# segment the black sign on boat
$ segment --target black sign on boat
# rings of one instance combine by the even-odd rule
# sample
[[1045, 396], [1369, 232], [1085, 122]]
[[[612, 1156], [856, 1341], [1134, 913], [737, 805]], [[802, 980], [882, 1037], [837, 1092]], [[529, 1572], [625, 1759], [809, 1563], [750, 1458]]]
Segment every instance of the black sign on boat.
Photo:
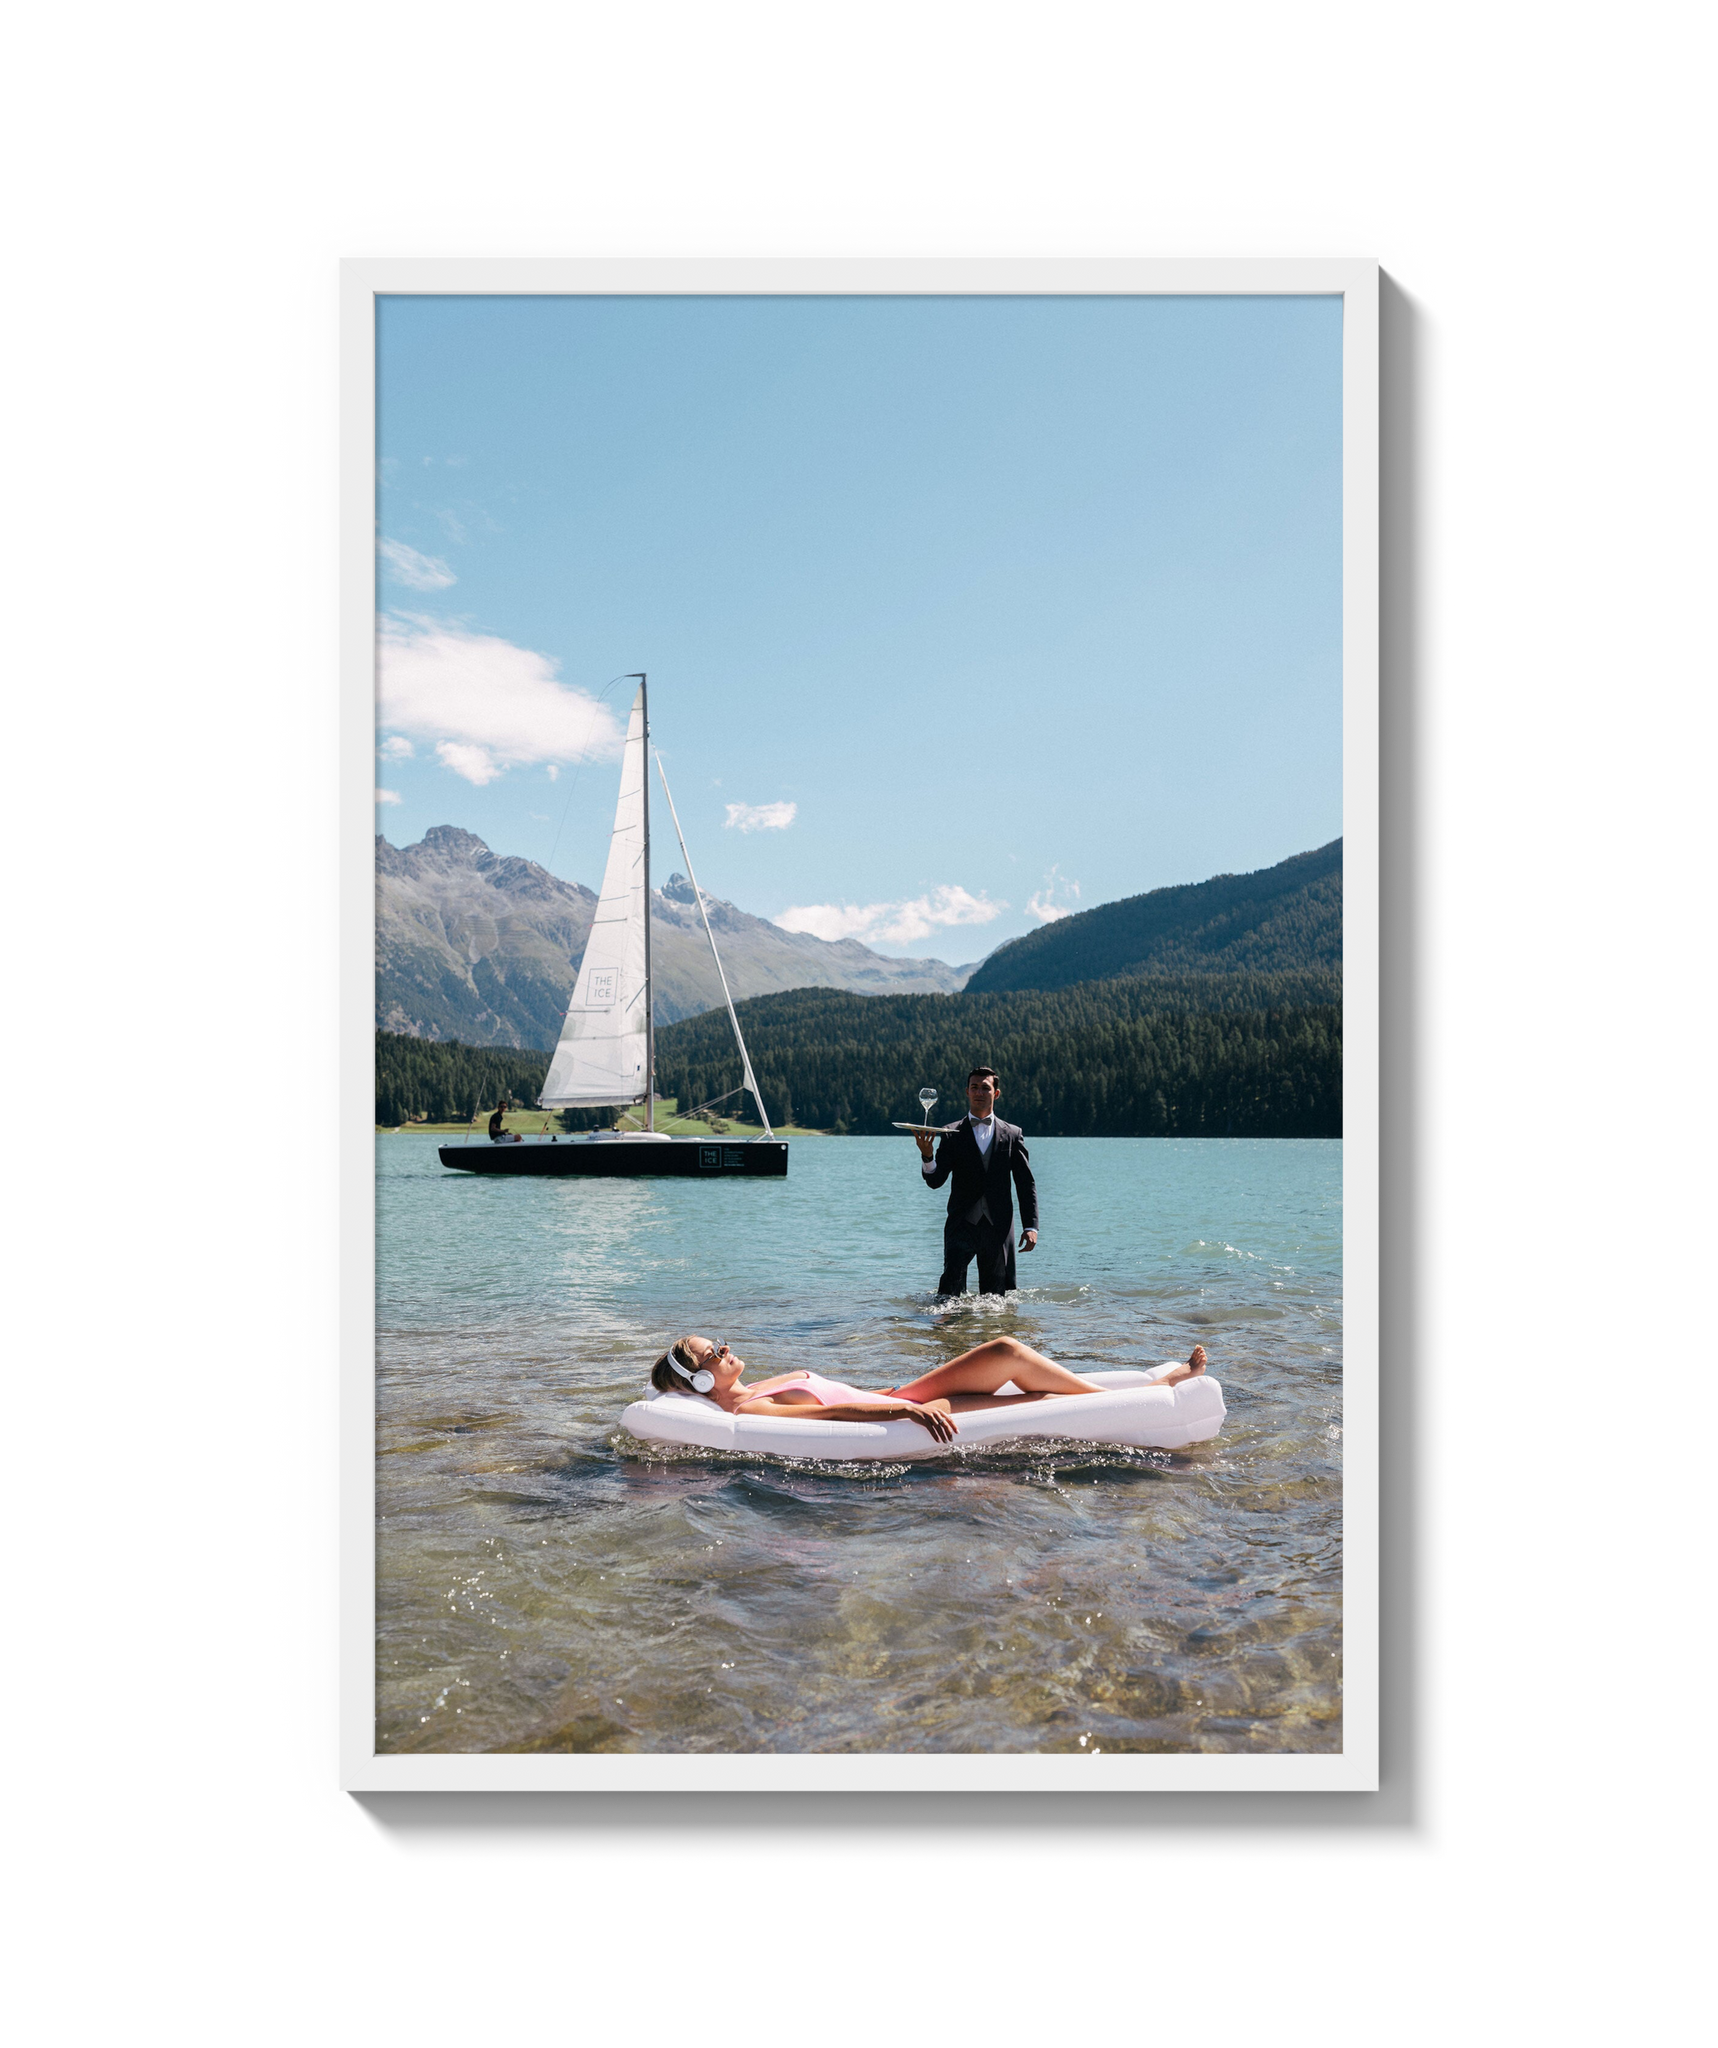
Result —
[[443, 1166], [476, 1173], [631, 1176], [668, 1174], [699, 1178], [748, 1176], [786, 1177], [789, 1145], [775, 1136], [758, 1090], [713, 935], [659, 756], [657, 766], [715, 963], [742, 1063], [742, 1090], [753, 1096], [763, 1128], [762, 1138], [734, 1141], [675, 1136], [655, 1131], [654, 1060], [650, 948], [649, 720], [646, 677], [640, 673], [623, 752], [619, 796], [602, 889], [571, 1000], [540, 1099], [543, 1108], [642, 1108], [644, 1128], [571, 1137], [472, 1139], [438, 1148]]

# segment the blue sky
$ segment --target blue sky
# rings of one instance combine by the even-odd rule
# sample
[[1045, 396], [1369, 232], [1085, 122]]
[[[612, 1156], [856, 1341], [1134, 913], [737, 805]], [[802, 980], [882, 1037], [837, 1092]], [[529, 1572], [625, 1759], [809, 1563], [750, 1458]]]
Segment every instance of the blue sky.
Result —
[[[380, 307], [378, 553], [382, 699], [378, 829], [400, 845], [445, 821], [593, 887], [600, 879], [615, 794], [614, 748], [634, 685], [607, 686], [620, 671], [648, 670], [653, 724], [703, 887], [756, 914], [894, 951], [968, 962], [1053, 915], [1164, 885], [1263, 866], [1336, 837], [1341, 828], [1340, 301], [1328, 299], [533, 299], [385, 299]], [[660, 808], [653, 843], [658, 884], [682, 862]]]

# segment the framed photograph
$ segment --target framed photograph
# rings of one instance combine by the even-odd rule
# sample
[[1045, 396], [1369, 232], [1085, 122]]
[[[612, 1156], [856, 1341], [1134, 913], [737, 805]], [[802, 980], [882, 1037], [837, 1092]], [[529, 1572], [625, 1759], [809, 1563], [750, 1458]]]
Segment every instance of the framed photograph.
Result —
[[342, 1775], [356, 1789], [1373, 1790], [1378, 1783], [1378, 277], [1355, 262], [351, 262], [343, 278]]

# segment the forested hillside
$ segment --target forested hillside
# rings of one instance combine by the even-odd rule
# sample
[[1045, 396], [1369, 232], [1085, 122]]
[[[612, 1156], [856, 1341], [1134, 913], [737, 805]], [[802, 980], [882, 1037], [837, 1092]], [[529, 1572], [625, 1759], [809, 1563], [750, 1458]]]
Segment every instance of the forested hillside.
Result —
[[[928, 1083], [940, 1091], [934, 1120], [951, 1121], [963, 1111], [965, 1074], [973, 1064], [992, 1063], [1002, 1075], [1004, 1114], [1035, 1134], [1334, 1137], [1341, 1135], [1341, 1010], [1339, 976], [1315, 973], [1290, 976], [1154, 976], [999, 995], [868, 997], [822, 989], [798, 990], [741, 1003], [738, 1011], [772, 1120], [841, 1132], [881, 1132], [918, 1114], [917, 1090]], [[546, 1074], [548, 1056], [380, 1032], [376, 1033], [376, 1122], [463, 1122], [507, 1093], [517, 1105], [534, 1105]], [[657, 1032], [658, 1091], [689, 1108], [720, 1098], [739, 1085], [739, 1065], [725, 1011], [714, 1011]], [[609, 1123], [609, 1111], [563, 1112], [562, 1127], [579, 1130]]]
[[1062, 988], [1086, 981], [1147, 972], [1181, 971], [1274, 973], [1340, 969], [1342, 954], [1342, 844], [1341, 840], [1251, 874], [1218, 876], [1202, 883], [1156, 890], [1069, 916], [997, 948], [966, 981], [966, 993]]
[[[419, 1119], [437, 1123], [468, 1121], [475, 1113], [488, 1113], [505, 1094], [518, 1106], [534, 1106], [547, 1075], [549, 1054], [432, 1040], [377, 1030], [376, 1035], [376, 1124], [391, 1126]], [[610, 1121], [606, 1112], [564, 1112], [561, 1120], [565, 1128], [589, 1128]]]
[[[894, 1119], [918, 1118], [918, 1089], [927, 1083], [940, 1091], [934, 1121], [951, 1121], [965, 1110], [964, 1077], [973, 1064], [993, 1064], [1001, 1074], [1003, 1114], [1033, 1134], [1335, 1137], [1342, 1131], [1340, 978], [1328, 972], [1297, 976], [1164, 976], [1094, 983], [1048, 992], [916, 997], [858, 997], [827, 990], [796, 990], [738, 1005], [755, 1072], [772, 1119], [842, 1132], [886, 1132]], [[725, 1013], [717, 1012], [670, 1026], [657, 1034], [659, 1087], [690, 1105], [714, 1099], [739, 1083], [739, 1065]]]

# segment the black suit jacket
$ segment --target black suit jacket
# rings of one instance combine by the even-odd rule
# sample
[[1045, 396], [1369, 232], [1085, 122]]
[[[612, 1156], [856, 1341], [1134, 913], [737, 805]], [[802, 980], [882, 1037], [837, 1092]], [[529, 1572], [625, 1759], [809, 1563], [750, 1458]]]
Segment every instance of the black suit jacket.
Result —
[[1035, 1185], [1021, 1129], [997, 1118], [988, 1157], [981, 1153], [969, 1119], [939, 1140], [931, 1173], [921, 1175], [933, 1189], [951, 1181], [948, 1211], [950, 1221], [961, 1221], [980, 1195], [986, 1198], [992, 1221], [1006, 1236], [1013, 1223], [1013, 1189], [1019, 1189], [1021, 1229], [1034, 1231], [1038, 1226], [1038, 1207]]

